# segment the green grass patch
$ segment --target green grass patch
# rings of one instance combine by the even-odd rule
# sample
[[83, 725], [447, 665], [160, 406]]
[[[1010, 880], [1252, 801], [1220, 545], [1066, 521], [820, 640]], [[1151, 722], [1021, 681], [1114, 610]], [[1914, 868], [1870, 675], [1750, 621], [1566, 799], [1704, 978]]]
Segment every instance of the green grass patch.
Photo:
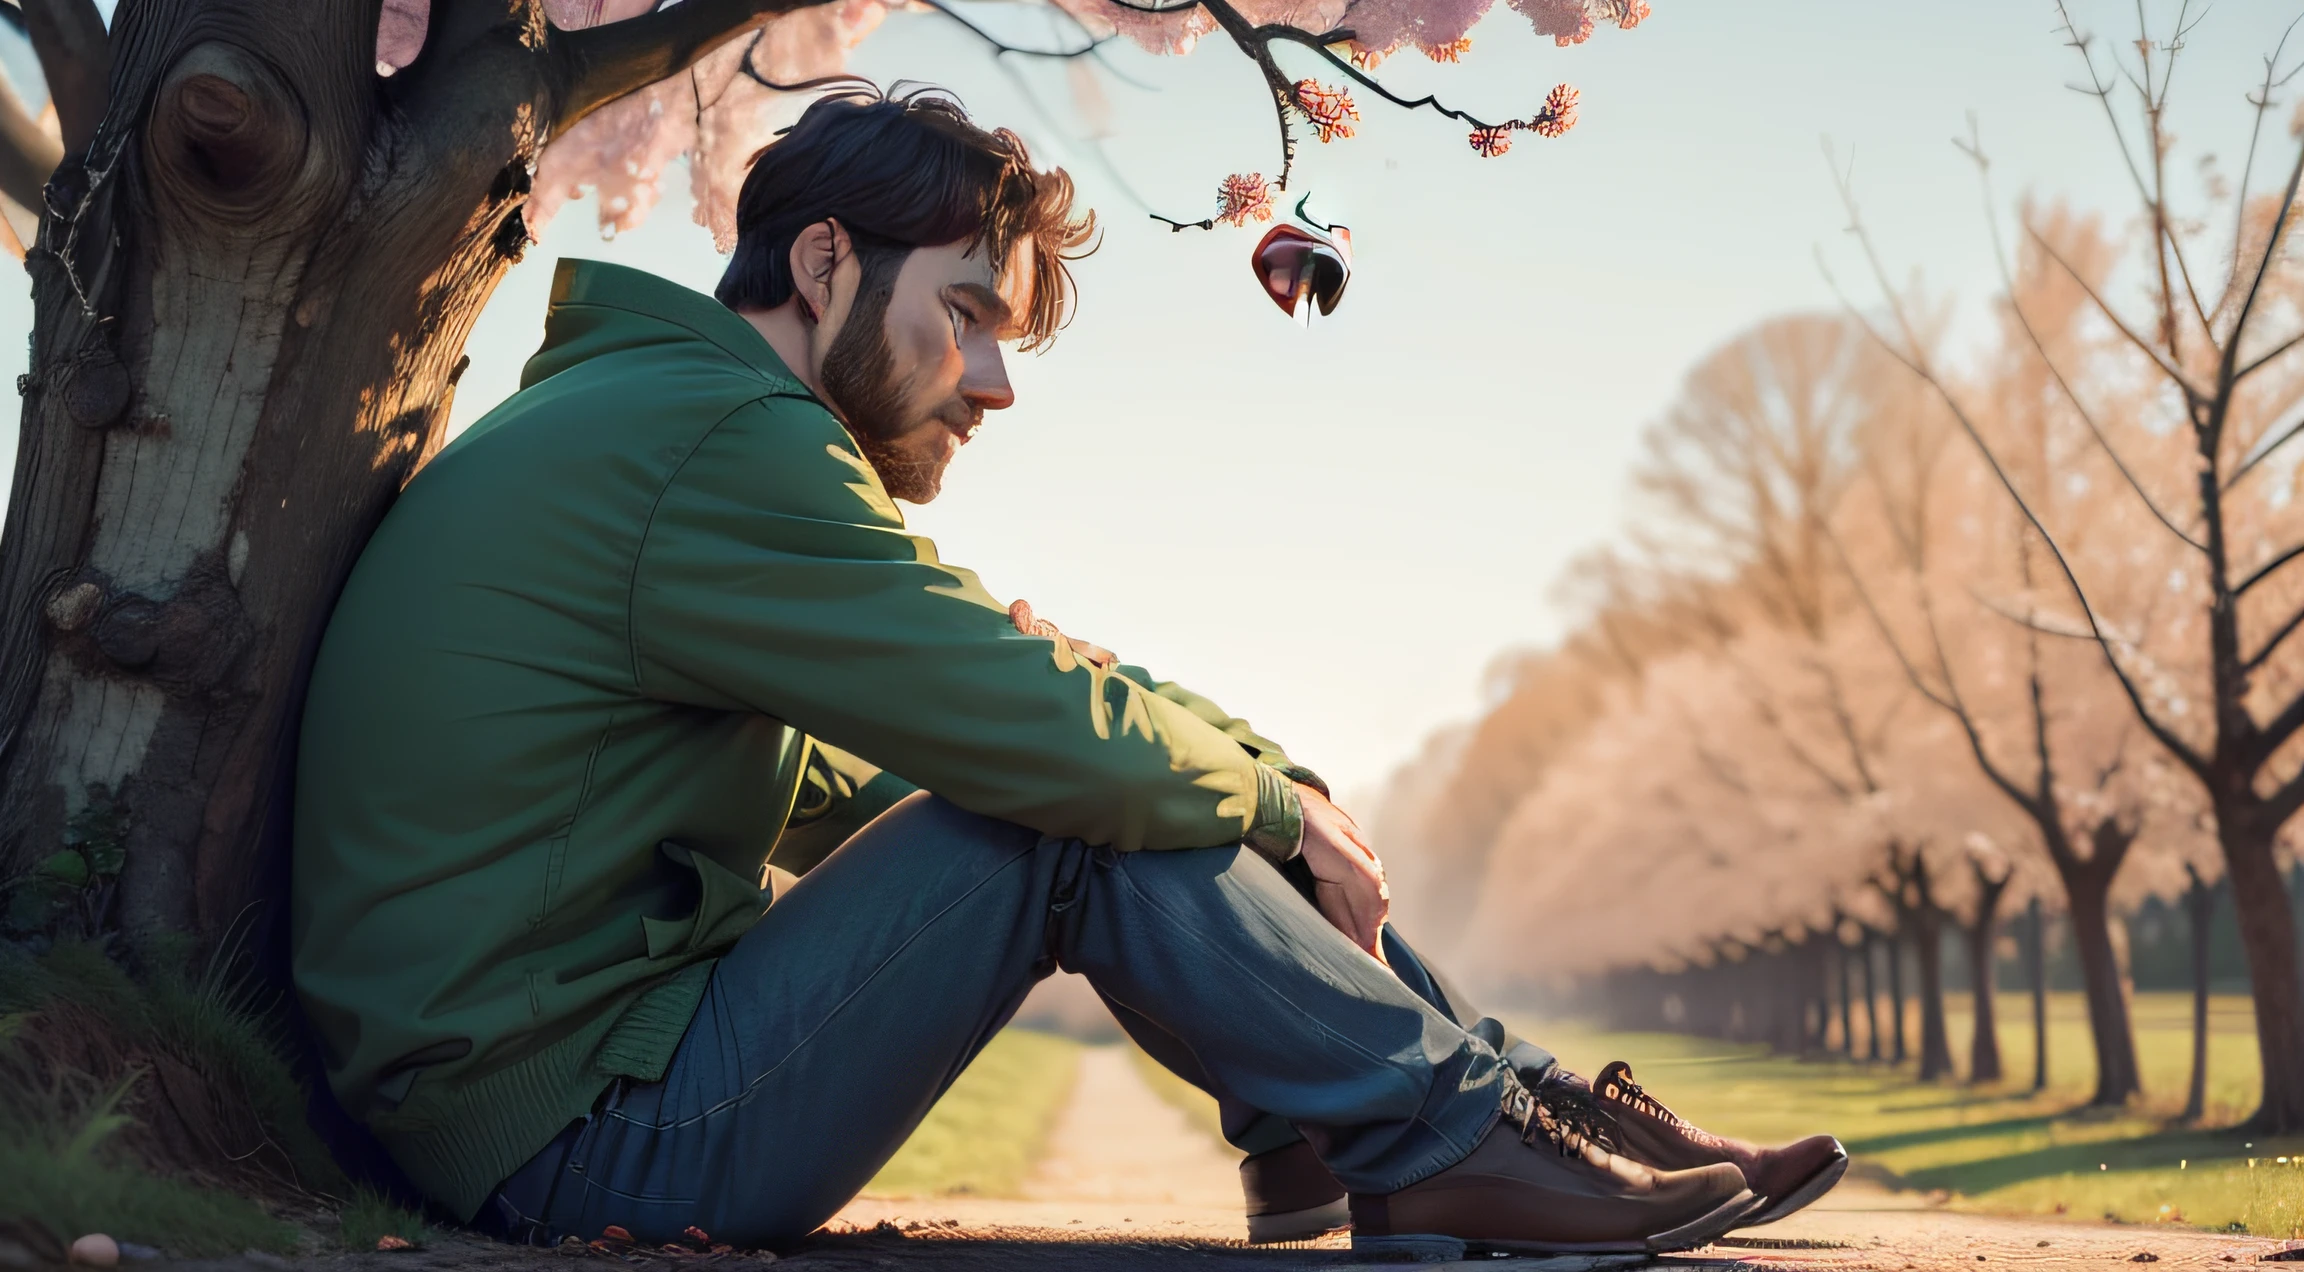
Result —
[[344, 1248], [349, 1251], [374, 1250], [379, 1239], [395, 1235], [415, 1245], [424, 1245], [428, 1236], [428, 1225], [422, 1216], [370, 1191], [362, 1189], [339, 1212], [339, 1237]]
[[93, 1231], [191, 1256], [229, 1254], [251, 1249], [287, 1254], [296, 1250], [298, 1231], [245, 1198], [101, 1160], [95, 1151], [103, 1135], [86, 1140], [87, 1151], [75, 1151], [89, 1124], [62, 1118], [42, 1126], [0, 1118], [0, 1219], [40, 1222], [63, 1243]]
[[37, 959], [15, 945], [0, 945], [0, 1219], [38, 1221], [64, 1242], [91, 1231], [189, 1256], [298, 1249], [302, 1233], [253, 1198], [300, 1199], [344, 1188], [343, 1177], [304, 1121], [304, 1093], [283, 1058], [268, 1019], [222, 961], [202, 962], [181, 951], [156, 950], [137, 978], [93, 945], [62, 942]]
[[998, 1034], [945, 1094], [900, 1151], [864, 1189], [868, 1195], [907, 1197], [960, 1194], [1000, 1197], [1015, 1196], [1045, 1148], [1047, 1137], [1073, 1086], [1082, 1044], [1056, 1035], [1012, 1028]]
[[[2051, 996], [2048, 1089], [2032, 1093], [2033, 1044], [2028, 998], [2002, 998], [1999, 1037], [2010, 1081], [1982, 1087], [1914, 1081], [1911, 1070], [1776, 1057], [1761, 1048], [1672, 1035], [1607, 1033], [1564, 1022], [1527, 1022], [1525, 1032], [1556, 1052], [1570, 1068], [1590, 1075], [1611, 1059], [1625, 1059], [1648, 1090], [1694, 1122], [1722, 1133], [1771, 1142], [1824, 1130], [1840, 1136], [1859, 1163], [1901, 1186], [1947, 1192], [1957, 1207], [1984, 1211], [2175, 1222], [2286, 1238], [2304, 1236], [2304, 1138], [2257, 1141], [2223, 1128], [2252, 1112], [2261, 1084], [2247, 999], [2221, 996], [2211, 1005], [2209, 1129], [2171, 1128], [2190, 1074], [2190, 999], [2185, 994], [2139, 994], [2134, 1010], [2145, 1096], [2128, 1109], [2104, 1113], [2079, 1111], [2093, 1086], [2093, 1062], [2081, 998], [2072, 994]], [[1961, 996], [1949, 1022], [1955, 1059], [1964, 1069], [1972, 1019]], [[1917, 1040], [1916, 1014], [1907, 1037]]]

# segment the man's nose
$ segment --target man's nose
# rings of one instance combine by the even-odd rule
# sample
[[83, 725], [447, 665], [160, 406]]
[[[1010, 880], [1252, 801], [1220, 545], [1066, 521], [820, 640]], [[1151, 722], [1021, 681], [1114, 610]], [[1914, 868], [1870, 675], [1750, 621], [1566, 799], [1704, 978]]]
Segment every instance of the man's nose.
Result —
[[1000, 347], [996, 342], [986, 340], [975, 347], [964, 350], [965, 361], [959, 389], [960, 395], [978, 410], [1002, 410], [1013, 404], [1015, 393], [1007, 375]]

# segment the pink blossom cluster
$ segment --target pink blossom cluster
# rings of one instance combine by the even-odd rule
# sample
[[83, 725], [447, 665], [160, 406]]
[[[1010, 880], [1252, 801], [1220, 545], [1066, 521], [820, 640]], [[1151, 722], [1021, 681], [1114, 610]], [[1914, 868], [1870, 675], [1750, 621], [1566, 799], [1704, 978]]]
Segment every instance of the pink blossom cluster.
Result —
[[1219, 210], [1215, 219], [1234, 226], [1244, 226], [1250, 219], [1268, 223], [1274, 216], [1273, 193], [1267, 179], [1260, 174], [1236, 174], [1225, 177], [1218, 190]]
[[1293, 87], [1295, 103], [1316, 130], [1320, 141], [1324, 143], [1352, 137], [1355, 133], [1352, 124], [1360, 120], [1360, 113], [1348, 90], [1326, 86], [1308, 78], [1297, 82]]
[[[526, 217], [532, 234], [539, 232], [565, 202], [590, 189], [597, 193], [599, 229], [607, 236], [639, 226], [658, 201], [664, 176], [676, 161], [686, 157], [697, 222], [711, 229], [722, 251], [734, 243], [734, 201], [753, 155], [808, 102], [807, 95], [780, 93], [758, 82], [791, 83], [840, 72], [849, 51], [881, 22], [888, 8], [882, 0], [836, 0], [757, 22], [752, 32], [725, 43], [690, 70], [603, 107], [551, 142], [543, 153]], [[655, 0], [546, 0], [547, 16], [562, 28], [624, 20], [653, 9]]]

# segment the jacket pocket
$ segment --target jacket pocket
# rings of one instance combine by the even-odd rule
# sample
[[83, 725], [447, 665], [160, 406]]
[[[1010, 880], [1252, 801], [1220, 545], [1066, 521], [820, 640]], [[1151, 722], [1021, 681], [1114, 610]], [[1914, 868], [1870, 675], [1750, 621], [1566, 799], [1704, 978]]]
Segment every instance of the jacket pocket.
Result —
[[692, 872], [698, 886], [697, 903], [690, 915], [668, 918], [642, 917], [647, 953], [651, 962], [719, 951], [732, 945], [755, 924], [769, 901], [758, 884], [729, 870], [714, 859], [669, 839], [658, 844], [658, 851], [673, 863]]

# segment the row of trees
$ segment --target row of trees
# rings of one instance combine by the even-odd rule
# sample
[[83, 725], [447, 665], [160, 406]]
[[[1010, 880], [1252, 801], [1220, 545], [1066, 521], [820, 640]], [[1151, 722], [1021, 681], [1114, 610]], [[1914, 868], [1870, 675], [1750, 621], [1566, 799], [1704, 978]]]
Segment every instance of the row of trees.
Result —
[[[2257, 1013], [2265, 1128], [2304, 1129], [2304, 1008], [2294, 919], [2280, 873], [2284, 829], [2304, 798], [2304, 565], [2304, 512], [2292, 439], [2304, 426], [2304, 272], [2293, 251], [2304, 122], [2282, 144], [2273, 104], [2292, 71], [2276, 49], [2251, 94], [2256, 120], [2236, 174], [2204, 157], [2197, 190], [2177, 191], [2164, 111], [2189, 14], [2110, 55], [2065, 25], [2135, 183], [2136, 208], [2122, 221], [2026, 200], [2002, 239], [2003, 211], [1984, 187], [2003, 279], [1987, 339], [1955, 342], [1947, 304], [1894, 285], [1845, 181], [1854, 252], [1870, 282], [1842, 314], [1781, 317], [1734, 338], [1694, 370], [1678, 403], [1649, 430], [1635, 480], [1643, 513], [1621, 543], [1582, 562], [1567, 589], [1587, 617], [1559, 648], [1506, 661], [1498, 709], [1435, 743], [1387, 801], [1382, 832], [1417, 848], [1407, 872], [1445, 880], [1422, 913], [1503, 962], [1565, 974], [1684, 974], [1789, 985], [1754, 1034], [1814, 1046], [1834, 987], [1905, 963], [1849, 954], [1890, 938], [1915, 950], [1922, 1075], [1953, 1071], [1940, 1008], [1939, 947], [1957, 931], [1988, 970], [2003, 909], [2040, 902], [2069, 916], [2097, 1048], [2099, 1102], [2124, 1102], [2140, 1085], [2112, 916], [2116, 907], [2229, 879]], [[1988, 1029], [1969, 1068], [1989, 1077], [2000, 1067]]]

